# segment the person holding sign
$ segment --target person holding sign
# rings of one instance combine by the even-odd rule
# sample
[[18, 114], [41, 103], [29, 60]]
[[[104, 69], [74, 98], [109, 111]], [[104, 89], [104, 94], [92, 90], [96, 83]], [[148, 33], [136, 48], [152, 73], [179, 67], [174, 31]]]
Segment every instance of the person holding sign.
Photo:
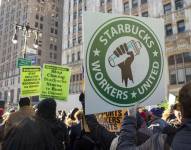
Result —
[[168, 149], [177, 150], [190, 150], [191, 141], [187, 139], [191, 138], [191, 87], [191, 82], [183, 87], [182, 88], [179, 93], [179, 101], [181, 108], [181, 112], [183, 117], [182, 122], [182, 126], [178, 129], [172, 132], [168, 133], [163, 131], [162, 133], [157, 133], [152, 136], [144, 143], [139, 146], [136, 146], [136, 123], [135, 119], [136, 113], [136, 109], [132, 110], [134, 111], [129, 111], [129, 113], [125, 118], [122, 124], [122, 128], [120, 134], [118, 143], [117, 150], [164, 150]]

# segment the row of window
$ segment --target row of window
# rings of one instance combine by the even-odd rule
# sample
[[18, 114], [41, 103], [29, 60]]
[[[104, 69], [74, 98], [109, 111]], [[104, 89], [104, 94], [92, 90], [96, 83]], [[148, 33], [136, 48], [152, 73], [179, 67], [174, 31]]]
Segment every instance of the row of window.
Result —
[[70, 94], [77, 93], [81, 93], [82, 91], [82, 84], [81, 83], [75, 83], [77, 84], [72, 84], [71, 83], [69, 92]]
[[[73, 14], [73, 18], [74, 20], [77, 19], [77, 14], [76, 10]], [[82, 17], [82, 10], [81, 8], [78, 12], [78, 17]]]
[[[138, 5], [138, 0], [132, 0], [132, 8], [136, 8]], [[104, 5], [104, 1], [106, 0], [100, 0], [100, 6], [103, 6]], [[147, 0], [141, 0], [141, 4], [143, 4], [147, 3]], [[113, 1], [111, 0], [107, 0], [107, 3], [111, 3]], [[127, 3], [129, 7], [129, 2], [124, 3], [127, 5]]]
[[82, 3], [82, 0], [74, 0], [73, 5], [76, 6], [78, 1], [79, 4]]
[[71, 82], [79, 81], [83, 80], [83, 74], [81, 73], [79, 74], [75, 74], [71, 76]]
[[[78, 32], [82, 31], [82, 23], [79, 23], [78, 26]], [[73, 33], [77, 32], [77, 26], [75, 25], [73, 25]], [[70, 32], [70, 30], [67, 31]]]
[[[185, 32], [185, 24], [184, 20], [181, 20], [177, 22], [177, 31], [178, 33]], [[169, 36], [173, 34], [172, 24], [166, 24], [165, 26], [166, 36]]]
[[170, 83], [171, 85], [178, 84], [183, 84], [187, 82], [190, 82], [191, 80], [191, 68], [181, 68], [183, 69], [178, 69], [171, 71], [170, 71], [169, 75], [170, 79]]
[[[14, 85], [15, 83], [15, 78], [11, 78], [9, 81], [9, 79], [4, 81], [4, 82], [5, 83], [1, 82], [0, 87], [6, 87], [10, 85]], [[18, 83], [20, 83], [20, 77], [18, 77]]]
[[[8, 98], [9, 98], [9, 101], [12, 102], [13, 102], [14, 98], [14, 96], [15, 90], [13, 89], [11, 89], [8, 94], [8, 91], [4, 91], [4, 98], [3, 95], [0, 91], [0, 99], [3, 99], [5, 102], [8, 101]], [[20, 88], [18, 88], [16, 92], [17, 92], [17, 103], [19, 101], [20, 95]]]
[[[176, 0], [174, 1], [175, 3], [175, 9], [178, 10], [183, 8], [184, 7], [183, 4], [184, 4], [183, 0]], [[163, 6], [164, 11], [164, 15], [165, 14], [171, 13], [172, 9], [171, 3], [168, 3]]]
[[43, 24], [41, 23], [35, 22], [35, 28], [41, 28], [39, 29], [43, 30]]
[[49, 55], [51, 59], [54, 58], [52, 59], [57, 59], [57, 54], [55, 53], [50, 52], [50, 55]]
[[[67, 55], [67, 63], [68, 65], [71, 61], [72, 63], [76, 61], [80, 61], [81, 57], [80, 55], [81, 55], [80, 51], [76, 52], [78, 53], [72, 53], [71, 60], [70, 62], [70, 55]], [[77, 55], [77, 56], [76, 57], [76, 55]]]
[[54, 50], [57, 51], [57, 45], [50, 44], [50, 48], [49, 46], [50, 50]]
[[168, 57], [168, 64], [171, 65], [179, 64], [186, 63], [191, 63], [191, 52], [184, 52], [184, 53], [173, 55]]

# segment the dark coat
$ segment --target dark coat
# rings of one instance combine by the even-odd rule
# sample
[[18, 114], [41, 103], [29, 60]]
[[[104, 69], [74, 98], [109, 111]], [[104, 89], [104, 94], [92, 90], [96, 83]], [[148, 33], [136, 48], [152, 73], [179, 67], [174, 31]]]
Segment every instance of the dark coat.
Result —
[[[122, 128], [120, 134], [118, 143], [117, 150], [166, 150], [165, 148], [167, 137], [169, 135], [162, 133], [157, 133], [152, 136], [144, 143], [138, 146], [136, 146], [136, 132], [137, 134], [136, 127], [136, 122], [135, 118], [126, 116], [122, 124]], [[191, 150], [191, 140], [189, 140], [191, 137], [191, 119], [188, 119], [184, 124], [180, 131], [177, 132], [174, 137], [170, 146], [170, 149], [173, 150]]]

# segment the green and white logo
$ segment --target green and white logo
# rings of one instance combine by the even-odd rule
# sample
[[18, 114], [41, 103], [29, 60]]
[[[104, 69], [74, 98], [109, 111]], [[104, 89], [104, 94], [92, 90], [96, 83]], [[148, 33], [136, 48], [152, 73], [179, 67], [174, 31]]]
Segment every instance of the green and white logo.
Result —
[[141, 102], [149, 98], [155, 90], [160, 82], [163, 70], [163, 58], [162, 49], [160, 45], [159, 41], [153, 31], [146, 24], [141, 21], [134, 18], [128, 17], [117, 17], [106, 22], [99, 27], [94, 34], [89, 42], [86, 54], [86, 69], [88, 78], [90, 83], [92, 87], [101, 98], [102, 99], [111, 104], [117, 106], [130, 106], [140, 101]]

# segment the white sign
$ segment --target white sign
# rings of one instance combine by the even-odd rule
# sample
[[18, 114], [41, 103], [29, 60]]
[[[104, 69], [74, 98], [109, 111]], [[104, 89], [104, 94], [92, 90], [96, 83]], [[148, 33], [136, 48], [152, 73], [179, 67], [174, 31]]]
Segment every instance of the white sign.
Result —
[[84, 44], [85, 60], [84, 64], [85, 68], [85, 100], [86, 112], [87, 114], [111, 111], [119, 109], [121, 107], [129, 107], [134, 105], [137, 103], [142, 103], [142, 105], [153, 105], [162, 101], [165, 96], [164, 73], [164, 56], [163, 52], [164, 48], [164, 23], [163, 19], [158, 19], [137, 17], [121, 16], [108, 14], [85, 12], [84, 15]]
[[27, 53], [32, 54], [37, 54], [37, 50], [27, 47]]
[[176, 101], [176, 96], [170, 93], [169, 96], [169, 106], [174, 105]]

